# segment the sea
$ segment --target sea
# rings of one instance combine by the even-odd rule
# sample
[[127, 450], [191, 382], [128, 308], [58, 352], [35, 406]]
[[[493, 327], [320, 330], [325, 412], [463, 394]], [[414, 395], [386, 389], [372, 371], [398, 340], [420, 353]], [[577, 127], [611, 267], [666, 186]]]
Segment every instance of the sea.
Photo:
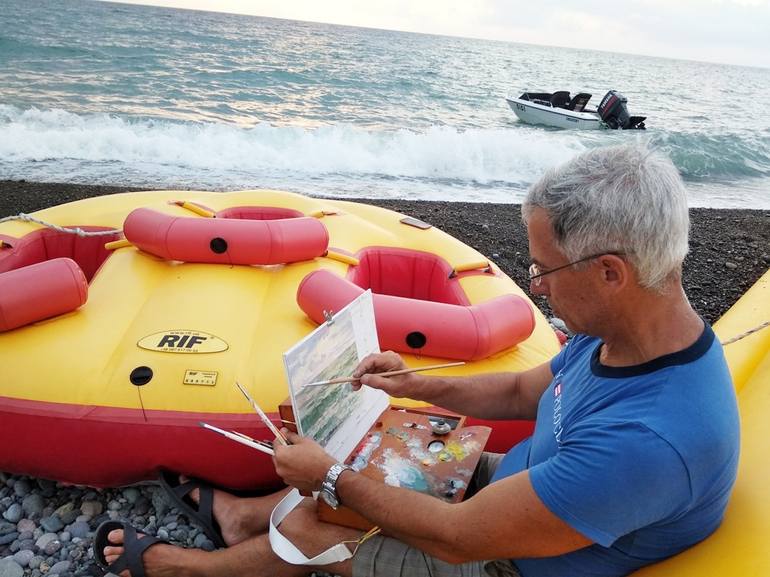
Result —
[[[390, 31], [231, 14], [80, 0], [3, 0], [0, 12], [0, 179], [119, 185], [150, 188], [224, 190], [273, 188], [320, 196], [516, 203], [545, 171], [590, 148], [642, 139], [670, 156], [686, 182], [692, 207], [770, 208], [770, 68], [746, 67], [609, 52], [505, 42]], [[533, 126], [518, 121], [504, 98], [525, 91], [591, 92], [594, 107], [611, 88], [627, 96], [630, 114], [647, 116], [647, 131], [572, 131]]]

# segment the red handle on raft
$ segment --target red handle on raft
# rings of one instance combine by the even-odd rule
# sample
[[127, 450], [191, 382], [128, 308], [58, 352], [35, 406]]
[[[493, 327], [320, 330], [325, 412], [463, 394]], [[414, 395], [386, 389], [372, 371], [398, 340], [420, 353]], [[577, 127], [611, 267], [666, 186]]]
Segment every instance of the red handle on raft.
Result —
[[0, 274], [0, 332], [8, 331], [28, 324], [74, 310], [86, 302], [88, 291], [87, 281], [80, 267], [70, 258], [57, 258], [16, 269]]
[[311, 217], [289, 218], [274, 220], [249, 220], [222, 218], [175, 217], [147, 208], [139, 208], [130, 213], [124, 223], [124, 233], [126, 238], [139, 249], [165, 259], [199, 263], [249, 265], [269, 265], [309, 260], [323, 255], [328, 247], [328, 233], [324, 225], [316, 219]]
[[[378, 337], [382, 349], [438, 357], [463, 360], [479, 360], [516, 345], [530, 336], [535, 326], [534, 314], [529, 303], [518, 295], [506, 294], [478, 304], [464, 306], [377, 294], [373, 298]], [[297, 300], [300, 307], [311, 319], [320, 324], [324, 321], [324, 310], [337, 312], [362, 293], [364, 289], [322, 268], [307, 275], [298, 287]]]

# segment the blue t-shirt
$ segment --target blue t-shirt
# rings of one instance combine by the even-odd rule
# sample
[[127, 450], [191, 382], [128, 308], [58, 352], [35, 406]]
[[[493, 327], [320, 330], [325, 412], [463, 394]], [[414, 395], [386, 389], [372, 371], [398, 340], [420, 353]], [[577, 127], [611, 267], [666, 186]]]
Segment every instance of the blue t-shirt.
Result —
[[704, 539], [720, 525], [736, 475], [739, 450], [739, 419], [734, 391], [721, 346], [708, 324], [699, 339], [689, 348], [633, 367], [609, 367], [599, 363], [600, 339], [578, 335], [550, 362], [554, 379], [540, 399], [534, 435], [515, 446], [504, 458], [491, 482], [527, 469], [534, 490], [548, 509], [576, 530], [593, 541], [593, 545], [561, 556], [513, 560], [524, 577], [614, 577], [625, 575], [642, 566], [669, 557]]

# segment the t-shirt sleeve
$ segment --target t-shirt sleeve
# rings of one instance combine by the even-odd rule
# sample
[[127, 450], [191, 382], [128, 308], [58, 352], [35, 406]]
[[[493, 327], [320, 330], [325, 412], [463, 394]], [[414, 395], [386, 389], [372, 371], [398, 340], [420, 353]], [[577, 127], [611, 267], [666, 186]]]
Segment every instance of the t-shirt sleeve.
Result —
[[670, 517], [683, 509], [689, 503], [691, 491], [688, 472], [678, 452], [667, 442], [645, 426], [637, 423], [615, 423], [607, 424], [587, 422], [571, 433], [553, 457], [529, 469], [530, 480], [536, 493], [549, 510], [576, 530], [593, 541], [607, 547], [620, 537], [640, 528]]
[[585, 345], [587, 341], [587, 337], [584, 335], [576, 335], [571, 339], [570, 339], [557, 355], [552, 358], [550, 362], [550, 366], [552, 374], [555, 375], [564, 367], [567, 361], [574, 351]]

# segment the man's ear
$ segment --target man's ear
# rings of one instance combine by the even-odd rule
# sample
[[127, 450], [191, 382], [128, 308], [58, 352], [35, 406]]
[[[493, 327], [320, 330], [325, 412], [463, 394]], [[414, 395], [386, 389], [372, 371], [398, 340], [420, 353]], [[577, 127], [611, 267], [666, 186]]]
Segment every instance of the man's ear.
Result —
[[631, 271], [628, 262], [619, 256], [608, 254], [598, 258], [601, 269], [602, 281], [616, 290], [622, 289], [630, 280]]

